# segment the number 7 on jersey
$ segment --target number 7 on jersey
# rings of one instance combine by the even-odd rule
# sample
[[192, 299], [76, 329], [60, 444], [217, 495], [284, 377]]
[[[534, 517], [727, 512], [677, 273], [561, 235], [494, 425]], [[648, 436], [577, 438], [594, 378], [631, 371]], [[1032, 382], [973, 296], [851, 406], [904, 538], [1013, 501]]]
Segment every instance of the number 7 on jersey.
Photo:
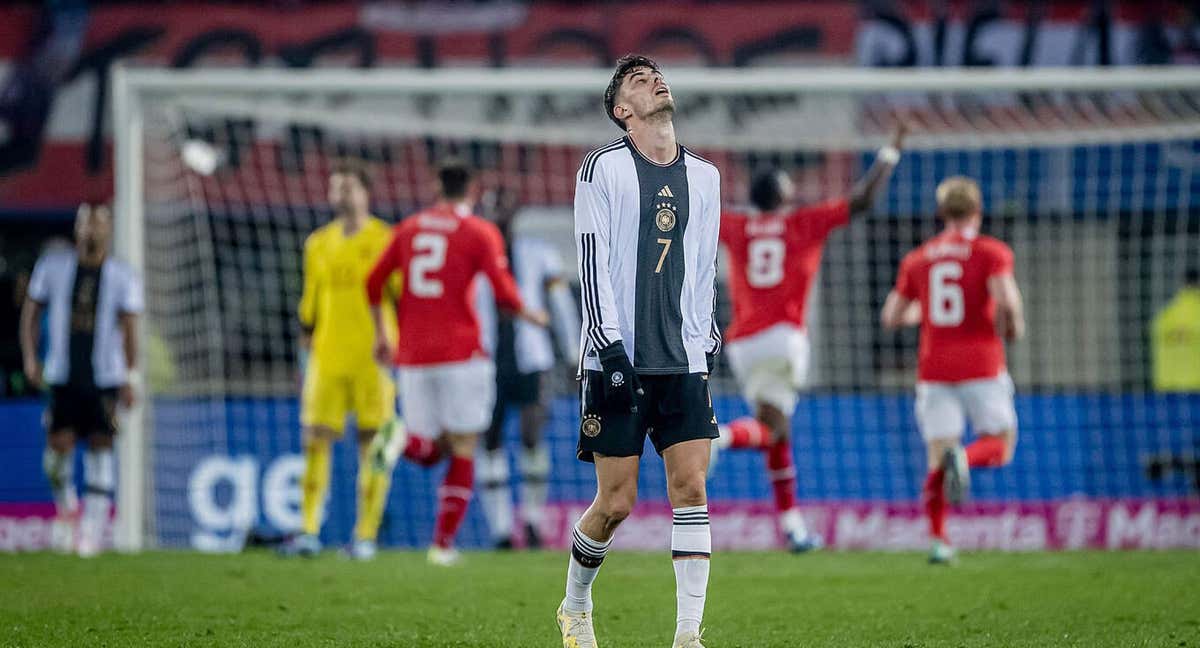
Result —
[[672, 243], [672, 239], [658, 238], [657, 243], [664, 246], [657, 264], [655, 272], [656, 274], [661, 273], [662, 266], [669, 251]]

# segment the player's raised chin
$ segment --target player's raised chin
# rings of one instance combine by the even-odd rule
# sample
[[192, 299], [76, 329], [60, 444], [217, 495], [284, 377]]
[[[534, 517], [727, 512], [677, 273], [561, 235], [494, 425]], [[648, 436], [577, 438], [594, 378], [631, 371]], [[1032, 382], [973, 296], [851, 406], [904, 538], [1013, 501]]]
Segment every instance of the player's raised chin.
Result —
[[634, 70], [625, 77], [620, 94], [621, 101], [614, 107], [614, 115], [627, 122], [631, 119], [642, 121], [652, 121], [656, 115], [670, 116], [674, 112], [675, 104], [672, 94], [661, 73], [648, 67], [641, 67]]

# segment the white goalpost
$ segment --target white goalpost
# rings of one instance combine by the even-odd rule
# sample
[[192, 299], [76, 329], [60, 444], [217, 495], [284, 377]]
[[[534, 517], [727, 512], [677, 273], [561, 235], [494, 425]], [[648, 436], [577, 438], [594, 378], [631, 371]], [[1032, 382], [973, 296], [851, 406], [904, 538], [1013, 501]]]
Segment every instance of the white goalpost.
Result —
[[[800, 442], [802, 499], [894, 501], [916, 493], [907, 466], [920, 440], [904, 437], [912, 425], [906, 396], [915, 368], [915, 335], [880, 332], [876, 317], [900, 256], [934, 231], [933, 188], [945, 175], [966, 174], [981, 180], [990, 231], [1012, 244], [1029, 309], [1030, 339], [1009, 349], [1028, 455], [984, 488], [995, 498], [1140, 497], [1158, 493], [1136, 478], [1138, 463], [1149, 450], [1184, 447], [1197, 441], [1190, 410], [1153, 396], [1151, 322], [1179, 285], [1186, 265], [1200, 260], [1200, 75], [1190, 68], [873, 70], [815, 68], [696, 69], [666, 67], [665, 75], [676, 97], [678, 137], [721, 167], [725, 203], [745, 203], [749, 177], [772, 165], [792, 171], [806, 200], [844, 195], [898, 120], [914, 125], [910, 147], [874, 214], [834, 235], [827, 247], [809, 322], [814, 341], [812, 392], [803, 424], [814, 430], [811, 442]], [[611, 71], [587, 69], [315, 70], [173, 70], [118, 67], [112, 77], [116, 182], [116, 252], [146, 280], [147, 312], [141, 331], [147, 391], [118, 436], [117, 544], [130, 552], [158, 546], [234, 550], [254, 526], [287, 529], [295, 503], [296, 414], [295, 312], [303, 238], [327, 217], [324, 184], [329, 164], [346, 155], [367, 160], [377, 178], [372, 208], [395, 221], [430, 200], [429, 170], [439, 157], [454, 152], [481, 169], [485, 188], [515, 191], [524, 207], [519, 226], [553, 241], [573, 260], [570, 213], [574, 176], [583, 153], [619, 136], [600, 105]], [[556, 461], [551, 497], [569, 503], [583, 499], [590, 477], [572, 462], [575, 417], [565, 383], [547, 429]], [[430, 487], [418, 473], [400, 475], [385, 528], [398, 545], [421, 535], [408, 529], [427, 523]], [[760, 497], [748, 464], [737, 459], [714, 486], [718, 500]], [[735, 385], [719, 375], [720, 416], [740, 411]], [[334, 534], [346, 526], [336, 510], [330, 514]]]

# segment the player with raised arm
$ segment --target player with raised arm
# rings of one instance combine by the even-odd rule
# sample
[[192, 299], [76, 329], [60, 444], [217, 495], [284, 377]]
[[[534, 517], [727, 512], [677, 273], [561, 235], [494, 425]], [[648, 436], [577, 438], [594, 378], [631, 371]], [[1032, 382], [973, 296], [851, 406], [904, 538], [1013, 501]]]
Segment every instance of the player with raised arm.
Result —
[[[439, 199], [435, 205], [409, 217], [394, 227], [391, 240], [365, 281], [375, 325], [375, 360], [384, 365], [398, 364], [401, 405], [410, 435], [403, 426], [385, 426], [376, 439], [372, 451], [380, 464], [391, 468], [400, 455], [422, 466], [433, 466], [449, 455], [450, 466], [439, 489], [435, 533], [427, 558], [436, 565], [452, 565], [460, 559], [452, 544], [466, 512], [474, 482], [474, 457], [480, 436], [490, 422], [495, 395], [494, 364], [481, 347], [479, 325], [474, 306], [473, 280], [482, 272], [489, 278], [499, 307], [544, 327], [546, 314], [526, 309], [509, 269], [501, 236], [495, 225], [472, 214], [471, 172], [463, 162], [447, 161], [438, 169]], [[394, 351], [381, 303], [386, 285], [394, 272], [403, 272], [403, 288], [396, 302], [396, 324], [402, 333]]]
[[373, 325], [363, 284], [375, 261], [389, 242], [391, 226], [370, 214], [370, 177], [364, 165], [350, 160], [337, 163], [329, 176], [328, 199], [334, 213], [332, 221], [311, 233], [304, 244], [303, 290], [297, 313], [303, 333], [301, 338], [303, 382], [301, 402], [301, 419], [305, 466], [301, 482], [302, 533], [284, 548], [284, 553], [311, 557], [320, 550], [319, 532], [330, 479], [332, 442], [343, 435], [348, 413], [355, 416], [359, 453], [357, 488], [358, 512], [349, 557], [367, 561], [376, 554], [376, 540], [390, 484], [390, 471], [383, 471], [368, 460], [367, 449], [378, 428], [394, 416], [394, 388], [389, 375], [372, 360]]
[[616, 531], [635, 505], [640, 458], [647, 435], [665, 463], [667, 492], [673, 511], [671, 546], [676, 582], [677, 612], [673, 647], [701, 648], [700, 630], [707, 589], [711, 543], [705, 481], [711, 441], [718, 435], [707, 380], [711, 355], [718, 352], [721, 340], [713, 319], [720, 204], [720, 176], [717, 167], [677, 143], [673, 123], [675, 101], [655, 61], [631, 54], [620, 59], [603, 99], [607, 115], [626, 135], [586, 155], [577, 176], [574, 209], [584, 319], [582, 341], [582, 416], [577, 457], [595, 464], [598, 491], [592, 504], [574, 526], [565, 597], [556, 614], [565, 648], [595, 647], [591, 587]]
[[[903, 257], [894, 289], [889, 293], [881, 314], [882, 325], [887, 329], [920, 325], [918, 380], [916, 391], [916, 418], [927, 447], [928, 472], [921, 495], [933, 541], [929, 562], [944, 564], [954, 561], [955, 553], [944, 531], [947, 504], [961, 503], [969, 492], [969, 469], [1006, 466], [1012, 459], [1017, 437], [1012, 382], [1006, 370], [1004, 340], [1018, 340], [1024, 335], [1025, 325], [1021, 295], [1013, 274], [1013, 251], [1000, 240], [981, 234], [982, 208], [981, 191], [973, 179], [959, 176], [946, 179], [936, 188], [937, 213], [946, 225], [942, 232]], [[978, 438], [964, 449], [960, 443], [968, 419]]]
[[717, 448], [748, 449], [764, 452], [780, 527], [792, 552], [804, 552], [821, 547], [821, 536], [809, 532], [796, 503], [796, 477], [790, 435], [799, 390], [804, 386], [808, 372], [810, 349], [805, 320], [808, 295], [820, 264], [825, 241], [832, 231], [848, 223], [850, 219], [868, 213], [898, 162], [907, 130], [902, 123], [896, 130], [889, 145], [880, 150], [875, 161], [847, 198], [799, 207], [792, 204], [795, 192], [791, 179], [783, 172], [775, 169], [753, 180], [749, 197], [756, 210], [749, 213], [729, 211], [722, 214], [721, 237], [730, 261], [729, 281], [733, 304], [733, 321], [726, 331], [726, 347], [730, 365], [755, 413], [721, 426], [721, 438], [714, 445], [714, 463]]
[[[113, 221], [108, 206], [84, 204], [78, 208], [75, 225], [75, 247], [47, 251], [36, 263], [21, 315], [20, 334], [26, 376], [35, 388], [49, 386], [49, 396], [46, 415], [47, 446], [43, 456], [43, 468], [51, 485], [57, 516], [52, 526], [52, 545], [61, 552], [75, 549], [82, 558], [99, 554], [109, 521], [116, 482], [113, 439], [117, 431], [117, 406], [132, 407], [137, 379], [137, 322], [144, 300], [140, 281], [130, 267], [109, 255]], [[80, 513], [74, 477], [75, 445], [79, 436], [87, 440], [84, 462], [85, 501], [75, 540], [75, 522]], [[47, 351], [44, 364], [38, 354], [42, 312], [49, 312]]]

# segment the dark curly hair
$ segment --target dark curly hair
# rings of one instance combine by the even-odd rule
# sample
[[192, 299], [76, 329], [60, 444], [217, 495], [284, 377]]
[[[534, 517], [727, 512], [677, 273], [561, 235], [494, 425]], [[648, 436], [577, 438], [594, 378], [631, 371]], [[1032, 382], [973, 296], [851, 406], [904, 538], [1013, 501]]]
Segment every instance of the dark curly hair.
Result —
[[781, 171], [773, 169], [757, 174], [752, 181], [749, 192], [750, 202], [762, 212], [766, 213], [776, 210], [783, 202], [784, 198], [781, 183]]
[[631, 70], [641, 67], [646, 67], [655, 72], [659, 72], [659, 66], [655, 61], [645, 56], [637, 54], [628, 54], [617, 60], [614, 73], [604, 95], [604, 105], [608, 118], [614, 122], [621, 130], [627, 130], [624, 121], [616, 118], [613, 114], [616, 98], [624, 79]]

